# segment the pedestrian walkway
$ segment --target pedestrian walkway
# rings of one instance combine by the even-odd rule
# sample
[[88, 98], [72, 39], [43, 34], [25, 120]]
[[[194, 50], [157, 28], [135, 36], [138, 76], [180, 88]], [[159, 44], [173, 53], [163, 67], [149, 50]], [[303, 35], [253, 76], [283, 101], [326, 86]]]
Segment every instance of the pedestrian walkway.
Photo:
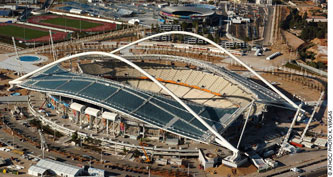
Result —
[[[21, 73], [28, 73], [33, 71], [39, 68], [38, 66], [34, 65], [37, 62], [25, 62], [19, 61], [15, 55], [13, 56], [8, 55], [10, 54], [3, 54], [1, 55], [0, 56], [0, 68], [2, 69], [6, 69], [14, 71]], [[43, 56], [37, 56], [41, 58], [42, 59], [38, 62], [42, 62], [47, 60], [47, 57]]]

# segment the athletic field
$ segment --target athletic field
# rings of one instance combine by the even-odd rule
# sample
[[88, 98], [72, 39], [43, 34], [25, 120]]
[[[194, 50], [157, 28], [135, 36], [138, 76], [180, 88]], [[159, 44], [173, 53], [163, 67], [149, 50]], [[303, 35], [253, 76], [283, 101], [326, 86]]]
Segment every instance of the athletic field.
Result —
[[76, 28], [77, 29], [86, 29], [93, 28], [99, 26], [103, 25], [102, 24], [90, 22], [82, 20], [81, 21], [76, 19], [65, 18], [61, 17], [56, 17], [58, 18], [52, 18], [40, 21], [41, 23], [45, 23], [55, 25], [66, 27]]
[[45, 31], [41, 31], [36, 29], [24, 28], [20, 26], [10, 25], [1, 25], [0, 28], [0, 35], [2, 36], [6, 36], [10, 37], [15, 36], [13, 37], [27, 40], [38, 38], [40, 37], [49, 35], [49, 33]]

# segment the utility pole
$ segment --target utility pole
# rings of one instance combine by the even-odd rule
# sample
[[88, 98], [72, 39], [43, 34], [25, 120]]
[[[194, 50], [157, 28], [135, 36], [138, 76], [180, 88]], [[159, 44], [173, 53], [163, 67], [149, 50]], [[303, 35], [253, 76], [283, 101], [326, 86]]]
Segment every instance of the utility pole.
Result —
[[16, 59], [19, 60], [19, 61], [21, 72], [18, 73], [19, 77], [23, 71], [22, 62], [21, 64], [20, 59], [18, 53], [16, 44], [15, 39], [16, 38], [12, 37], [12, 41], [13, 41], [14, 48], [16, 55]]
[[12, 39], [15, 51], [17, 59], [19, 59], [19, 57], [16, 45], [15, 40], [15, 39], [12, 35]]
[[315, 114], [317, 109], [318, 109], [318, 106], [320, 109], [320, 102], [324, 94], [324, 92], [322, 92], [319, 99], [318, 100], [314, 108], [310, 118], [306, 126], [306, 127], [303, 132], [301, 137], [301, 141], [302, 141], [309, 127], [311, 122], [312, 122], [312, 120]]
[[40, 136], [41, 142], [42, 157], [44, 160], [45, 151], [44, 153], [45, 149], [48, 151], [48, 146], [47, 145], [44, 137], [41, 130], [39, 128], [38, 131]]
[[12, 141], [12, 145], [13, 149], [15, 149], [14, 142], [14, 134], [12, 130], [12, 136], [13, 140]]
[[102, 163], [103, 159], [102, 161], [103, 150], [101, 148], [101, 158], [100, 160]]

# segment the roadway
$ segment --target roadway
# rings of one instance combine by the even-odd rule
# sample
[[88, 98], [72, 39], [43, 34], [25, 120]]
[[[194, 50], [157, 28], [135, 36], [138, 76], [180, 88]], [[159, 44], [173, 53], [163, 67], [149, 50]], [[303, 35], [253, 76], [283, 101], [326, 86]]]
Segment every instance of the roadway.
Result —
[[274, 19], [273, 15], [274, 7], [272, 6], [267, 6], [268, 15], [267, 16], [266, 15], [267, 19], [265, 22], [264, 33], [264, 37], [263, 35], [264, 40], [262, 41], [262, 45], [267, 46], [271, 45], [271, 37], [272, 29], [273, 17]]

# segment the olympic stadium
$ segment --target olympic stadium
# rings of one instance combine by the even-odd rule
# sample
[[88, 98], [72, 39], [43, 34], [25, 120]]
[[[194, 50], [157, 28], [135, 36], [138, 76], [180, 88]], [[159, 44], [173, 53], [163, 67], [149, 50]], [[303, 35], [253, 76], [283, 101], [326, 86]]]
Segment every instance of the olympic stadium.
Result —
[[[45, 102], [50, 103], [51, 107], [57, 110], [59, 114], [68, 115], [68, 122], [83, 136], [94, 136], [88, 131], [103, 135], [102, 141], [116, 144], [118, 139], [136, 140], [141, 137], [148, 138], [157, 142], [176, 145], [187, 142], [204, 144], [224, 147], [234, 154], [225, 158], [225, 163], [237, 167], [240, 160], [240, 152], [233, 143], [228, 142], [228, 137], [235, 134], [234, 125], [246, 116], [259, 117], [267, 110], [267, 106], [273, 105], [293, 108], [298, 107], [273, 86], [245, 64], [220, 46], [206, 38], [199, 35], [187, 32], [178, 32], [174, 31], [157, 34], [147, 37], [119, 48], [110, 53], [102, 52], [86, 52], [65, 57], [53, 62], [10, 82], [11, 85], [30, 90], [45, 96]], [[190, 58], [166, 55], [129, 55], [119, 56], [114, 54], [121, 50], [157, 36], [175, 34], [191, 35], [205, 40], [230, 56], [246, 68], [265, 83], [267, 87], [258, 84], [225, 68], [203, 61]], [[76, 131], [55, 123], [47, 119], [42, 119], [70, 134]], [[122, 146], [134, 146], [133, 144], [121, 142]], [[78, 61], [75, 69], [74, 58]]]
[[200, 23], [205, 22], [209, 22], [211, 23], [217, 20], [214, 6], [197, 4], [188, 4], [190, 5], [178, 6], [168, 6], [161, 9], [160, 13], [159, 13], [161, 17], [167, 21], [172, 21], [176, 20], [185, 22], [190, 23], [194, 21], [198, 21]]

